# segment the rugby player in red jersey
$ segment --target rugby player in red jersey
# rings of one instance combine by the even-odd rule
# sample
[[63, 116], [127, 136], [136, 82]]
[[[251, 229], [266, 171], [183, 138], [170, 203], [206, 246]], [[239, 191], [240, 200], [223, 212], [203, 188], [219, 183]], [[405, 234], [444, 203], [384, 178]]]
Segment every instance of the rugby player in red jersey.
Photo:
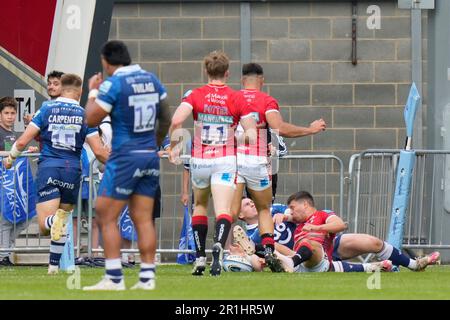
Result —
[[264, 82], [263, 69], [259, 64], [251, 63], [244, 65], [242, 69], [242, 83], [244, 88], [237, 94], [236, 103], [240, 109], [244, 109], [254, 117], [257, 123], [257, 139], [255, 144], [243, 143], [238, 145], [237, 156], [237, 165], [238, 171], [236, 192], [233, 200], [232, 213], [235, 221], [240, 210], [240, 205], [245, 184], [255, 205], [258, 212], [259, 231], [261, 236], [262, 244], [265, 249], [265, 259], [267, 264], [273, 272], [282, 272], [283, 268], [274, 255], [274, 226], [270, 209], [272, 200], [271, 177], [272, 173], [270, 160], [271, 146], [269, 128], [278, 131], [281, 136], [290, 138], [306, 136], [323, 131], [326, 127], [325, 121], [321, 119], [315, 121], [307, 128], [294, 125], [284, 122], [280, 114], [277, 100], [261, 91]]
[[289, 249], [281, 245], [276, 246], [278, 258], [282, 261], [286, 272], [325, 272], [329, 271], [342, 272], [358, 272], [382, 270], [383, 271], [390, 271], [392, 267], [392, 262], [387, 260], [377, 263], [355, 264], [344, 262], [332, 262], [333, 246], [333, 241], [336, 234], [345, 230], [346, 226], [342, 219], [337, 216], [332, 212], [320, 211], [315, 208], [314, 200], [311, 194], [305, 191], [300, 191], [290, 196], [287, 201], [293, 220], [299, 222], [294, 234], [294, 250]]
[[229, 60], [225, 53], [216, 50], [205, 57], [204, 65], [208, 78], [208, 84], [196, 89], [187, 92], [172, 119], [172, 124], [170, 129], [171, 145], [169, 156], [172, 162], [176, 162], [177, 129], [181, 128], [182, 123], [192, 114], [194, 119], [194, 134], [192, 156], [190, 164], [192, 185], [194, 190], [194, 210], [192, 220], [192, 225], [196, 247], [197, 258], [194, 264], [193, 275], [202, 275], [206, 267], [206, 258], [205, 247], [208, 225], [207, 210], [210, 194], [212, 194], [216, 219], [214, 241], [212, 251], [213, 259], [210, 272], [214, 277], [221, 274], [223, 251], [232, 223], [231, 208], [235, 187], [236, 169], [236, 156], [235, 129], [239, 121], [245, 130], [256, 129], [256, 123], [250, 115], [243, 113], [241, 109], [236, 108], [233, 100], [236, 92], [225, 84], [229, 74]]

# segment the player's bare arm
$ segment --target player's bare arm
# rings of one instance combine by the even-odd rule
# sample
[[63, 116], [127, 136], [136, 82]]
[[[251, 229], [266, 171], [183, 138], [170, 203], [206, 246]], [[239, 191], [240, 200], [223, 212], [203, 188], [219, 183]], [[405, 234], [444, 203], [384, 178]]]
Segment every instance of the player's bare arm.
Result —
[[292, 214], [288, 213], [283, 213], [285, 214], [279, 213], [278, 213], [273, 216], [273, 219], [275, 225], [276, 225], [280, 224], [284, 222], [293, 222], [293, 219]]
[[102, 121], [109, 113], [100, 106], [95, 100], [98, 94], [98, 90], [103, 80], [101, 73], [99, 73], [89, 78], [89, 89], [90, 91], [88, 101], [86, 105], [86, 122], [89, 127], [95, 127], [99, 125]]
[[248, 116], [243, 117], [240, 119], [240, 123], [244, 130], [245, 142], [251, 144], [255, 144], [257, 140], [257, 134], [256, 127], [257, 129], [257, 124], [255, 120], [252, 116], [248, 115]]
[[165, 99], [160, 101], [160, 109], [158, 123], [156, 135], [158, 145], [162, 145], [161, 144], [167, 134], [168, 131], [171, 123], [171, 119], [170, 108], [168, 101]]
[[302, 230], [305, 231], [320, 231], [335, 234], [346, 230], [347, 226], [346, 225], [340, 217], [333, 215], [328, 218], [325, 224], [319, 225], [305, 224]]
[[188, 171], [185, 167], [183, 171], [182, 182], [182, 194], [180, 199], [184, 206], [187, 206], [189, 202], [189, 180], [190, 176], [189, 169]]
[[176, 130], [182, 128], [183, 123], [192, 113], [192, 106], [185, 102], [182, 102], [176, 110], [172, 118], [171, 124], [169, 129], [170, 145], [168, 150], [169, 154], [169, 162], [176, 163], [177, 154], [175, 154], [176, 150], [174, 149], [176, 145], [180, 142], [178, 138], [174, 137], [173, 134]]
[[281, 136], [289, 138], [293, 138], [311, 135], [322, 131], [326, 129], [326, 122], [322, 119], [316, 120], [311, 123], [309, 127], [303, 127], [294, 125], [290, 123], [284, 122], [280, 113], [278, 112], [267, 112], [266, 117], [267, 121], [271, 129], [278, 130]]
[[[10, 168], [11, 168], [14, 161], [17, 157], [19, 157], [28, 144], [38, 135], [39, 135], [40, 130], [35, 126], [28, 126], [25, 131], [17, 140], [12, 147], [12, 148], [8, 156], [8, 157], [3, 160], [5, 168], [9, 169]], [[33, 151], [35, 150], [30, 150]]]
[[[185, 102], [182, 102], [176, 110], [172, 118], [171, 125], [169, 131], [169, 136], [171, 136], [175, 130], [181, 128], [184, 121], [191, 115], [192, 111], [192, 106]], [[177, 144], [175, 142], [174, 144], [170, 146], [172, 147]], [[172, 140], [171, 143], [172, 144]]]
[[86, 138], [86, 140], [96, 157], [101, 163], [105, 163], [108, 159], [110, 154], [110, 150], [104, 146], [103, 145], [100, 136], [97, 134], [91, 136]]

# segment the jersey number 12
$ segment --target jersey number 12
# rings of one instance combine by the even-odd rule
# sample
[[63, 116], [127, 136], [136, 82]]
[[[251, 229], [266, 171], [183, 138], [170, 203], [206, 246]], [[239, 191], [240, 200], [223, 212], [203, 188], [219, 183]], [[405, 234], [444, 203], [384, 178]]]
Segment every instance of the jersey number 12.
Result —
[[134, 108], [134, 132], [139, 133], [154, 130], [155, 126], [156, 118], [156, 104], [159, 103], [159, 95], [156, 93], [152, 94], [134, 95], [129, 97], [129, 106]]

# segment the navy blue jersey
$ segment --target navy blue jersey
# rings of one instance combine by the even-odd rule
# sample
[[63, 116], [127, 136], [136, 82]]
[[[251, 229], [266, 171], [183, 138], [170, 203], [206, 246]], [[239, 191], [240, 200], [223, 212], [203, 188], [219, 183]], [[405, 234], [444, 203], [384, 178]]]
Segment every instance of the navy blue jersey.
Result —
[[112, 145], [112, 153], [127, 153], [135, 151], [148, 150], [157, 150], [156, 135], [155, 137], [156, 122], [159, 113], [160, 101], [165, 99], [167, 95], [166, 90], [155, 75], [144, 70], [138, 65], [133, 65], [119, 68], [115, 71], [113, 76], [104, 81], [100, 87], [98, 96], [96, 100], [97, 104], [110, 114], [113, 134]]
[[[274, 240], [278, 243], [286, 246], [292, 249], [294, 245], [294, 232], [296, 228], [296, 224], [292, 222], [284, 222], [274, 226], [274, 236], [275, 234]], [[278, 213], [284, 214], [288, 207], [287, 205], [274, 203], [272, 206], [271, 211], [272, 216]]]
[[42, 146], [41, 155], [39, 162], [40, 168], [49, 167], [65, 167], [80, 168], [81, 151], [86, 138], [99, 133], [96, 128], [88, 128], [85, 122], [85, 110], [74, 100], [61, 97], [53, 101], [45, 102], [32, 119], [31, 124], [39, 129]]
[[[296, 224], [291, 222], [284, 222], [274, 226], [274, 240], [278, 243], [282, 244], [292, 249], [294, 244], [294, 237], [293, 237], [296, 226]], [[261, 240], [259, 232], [258, 225], [254, 224], [255, 225], [247, 225], [247, 235], [253, 242], [257, 243], [261, 243]], [[284, 214], [288, 207], [282, 204], [273, 204], [271, 211], [272, 216], [278, 213]]]

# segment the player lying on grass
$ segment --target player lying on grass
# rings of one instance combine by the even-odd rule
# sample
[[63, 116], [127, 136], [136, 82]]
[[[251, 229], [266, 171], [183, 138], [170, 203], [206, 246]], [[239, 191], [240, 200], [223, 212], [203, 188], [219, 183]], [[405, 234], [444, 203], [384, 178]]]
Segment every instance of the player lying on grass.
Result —
[[[297, 226], [294, 233], [294, 245], [293, 250], [285, 246], [278, 244], [276, 247], [276, 253], [283, 265], [286, 272], [325, 272], [329, 271], [344, 272], [359, 272], [380, 270], [390, 271], [392, 265], [390, 261], [386, 260], [380, 263], [372, 264], [352, 264], [344, 262], [338, 262], [335, 267], [331, 260], [333, 248], [333, 241], [336, 234], [345, 230], [346, 226], [342, 219], [337, 216], [332, 212], [319, 211], [315, 208], [313, 196], [305, 191], [301, 191], [290, 196], [288, 200], [289, 209], [298, 222]], [[241, 242], [237, 236], [238, 243]]]
[[[224, 268], [228, 271], [252, 271], [259, 272], [264, 270], [267, 265], [264, 258], [260, 255], [254, 254], [249, 255], [246, 253], [241, 245], [236, 243], [230, 246], [230, 255], [224, 259]], [[360, 263], [350, 263], [344, 262], [347, 268], [338, 268], [340, 269], [331, 268], [327, 270], [310, 270], [303, 268], [299, 268], [294, 272], [324, 272], [328, 271], [335, 272], [365, 272], [386, 271], [390, 271], [392, 267], [392, 264], [388, 259], [381, 262], [358, 264]], [[283, 266], [286, 266], [286, 260], [291, 257], [283, 255], [276, 250], [275, 253], [282, 263]], [[295, 252], [291, 250], [286, 252], [286, 254], [294, 254]], [[289, 272], [293, 272], [293, 270], [285, 270]]]
[[59, 261], [66, 241], [66, 228], [67, 220], [77, 201], [81, 177], [80, 159], [83, 145], [86, 140], [97, 158], [102, 162], [106, 162], [110, 152], [103, 147], [97, 129], [89, 128], [85, 122], [85, 110], [78, 104], [82, 91], [82, 80], [75, 74], [66, 74], [61, 77], [62, 91], [61, 96], [52, 102], [46, 102], [35, 115], [25, 131], [12, 147], [9, 157], [5, 161], [5, 167], [10, 168], [15, 158], [19, 157], [26, 146], [39, 134], [43, 147], [39, 161], [37, 177], [38, 199], [37, 210], [39, 227], [42, 234], [47, 234], [49, 230], [51, 234], [50, 257], [48, 273], [53, 274], [58, 272]]
[[[402, 254], [400, 250], [385, 242], [373, 236], [366, 234], [341, 234], [336, 236], [333, 242], [333, 261], [338, 261], [351, 259], [364, 254], [373, 253], [380, 260], [390, 260], [394, 265], [403, 266], [415, 271], [420, 271], [425, 269], [428, 265], [437, 263], [440, 255], [438, 251], [421, 258], [412, 259]], [[236, 228], [233, 231], [234, 238], [238, 241], [247, 252], [251, 253], [261, 251], [260, 241], [255, 227], [257, 223], [257, 213], [252, 200], [245, 197], [242, 201], [242, 207], [239, 218], [247, 223], [247, 235], [252, 242], [246, 240], [245, 233], [242, 229]], [[278, 204], [272, 207], [272, 213], [275, 224], [275, 238], [277, 242], [276, 249], [280, 245], [284, 245], [290, 249], [294, 247], [293, 234], [298, 222], [290, 212], [290, 210], [287, 206]]]

